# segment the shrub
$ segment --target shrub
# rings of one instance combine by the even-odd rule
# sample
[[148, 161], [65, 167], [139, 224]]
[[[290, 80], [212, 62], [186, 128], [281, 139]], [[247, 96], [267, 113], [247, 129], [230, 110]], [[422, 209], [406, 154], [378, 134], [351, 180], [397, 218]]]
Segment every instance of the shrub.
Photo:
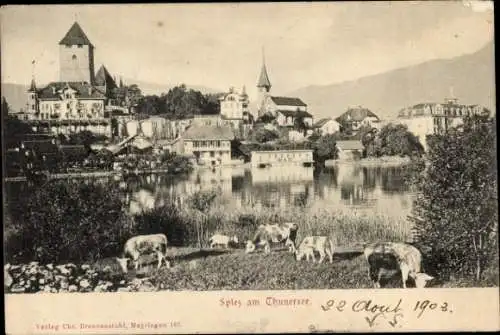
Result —
[[6, 242], [6, 256], [9, 261], [21, 261], [59, 262], [72, 261], [76, 262], [92, 260], [104, 257], [117, 255], [126, 238], [130, 236], [131, 226], [127, 216], [123, 210], [123, 204], [117, 189], [93, 184], [88, 185], [83, 182], [53, 182], [37, 190], [24, 202], [11, 209], [12, 218], [10, 234]]
[[429, 139], [428, 165], [426, 168], [424, 177], [418, 186], [420, 193], [414, 205], [414, 214], [415, 230], [417, 242], [430, 248], [427, 255], [429, 263], [438, 274], [446, 278], [450, 276], [473, 275], [478, 281], [498, 251], [497, 235], [498, 231], [497, 202], [496, 131], [494, 121], [479, 117], [466, 120], [463, 129], [452, 131], [448, 134]]

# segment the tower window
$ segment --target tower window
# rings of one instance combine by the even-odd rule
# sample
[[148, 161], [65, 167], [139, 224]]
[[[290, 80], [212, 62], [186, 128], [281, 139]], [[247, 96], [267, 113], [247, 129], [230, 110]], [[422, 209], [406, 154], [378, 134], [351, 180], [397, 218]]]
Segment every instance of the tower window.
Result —
[[75, 56], [74, 54], [72, 57], [72, 60], [76, 60], [77, 58], [76, 54]]

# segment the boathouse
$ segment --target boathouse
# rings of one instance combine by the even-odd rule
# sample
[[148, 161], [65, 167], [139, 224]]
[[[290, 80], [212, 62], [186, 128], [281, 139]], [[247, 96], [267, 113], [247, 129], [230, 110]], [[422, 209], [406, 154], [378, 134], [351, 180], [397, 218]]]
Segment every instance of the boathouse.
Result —
[[278, 165], [285, 164], [296, 164], [305, 165], [313, 163], [313, 150], [273, 150], [269, 151], [251, 151], [251, 167], [258, 167]]

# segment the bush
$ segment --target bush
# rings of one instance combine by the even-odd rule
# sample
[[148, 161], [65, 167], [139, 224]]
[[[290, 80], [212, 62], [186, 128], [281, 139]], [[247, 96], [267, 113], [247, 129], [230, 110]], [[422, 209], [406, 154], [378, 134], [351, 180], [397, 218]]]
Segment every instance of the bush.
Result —
[[495, 151], [496, 136], [495, 121], [477, 117], [466, 120], [463, 129], [453, 131], [446, 135], [429, 138], [428, 165], [418, 186], [419, 192], [414, 208], [414, 217], [416, 239], [419, 244], [428, 246], [429, 250], [426, 254], [430, 265], [435, 272], [445, 278], [452, 276], [474, 276], [476, 280], [480, 280], [484, 271], [491, 263], [498, 251], [497, 182], [496, 149]]
[[55, 262], [59, 263], [69, 261], [77, 262], [93, 260], [104, 257], [117, 255], [120, 251], [125, 240], [130, 236], [131, 226], [127, 216], [124, 211], [121, 197], [116, 188], [106, 187], [102, 185], [88, 185], [82, 182], [53, 182], [37, 190], [24, 202], [11, 209], [12, 221], [9, 229], [11, 233], [6, 242], [6, 256], [8, 261], [21, 262], [26, 261]]

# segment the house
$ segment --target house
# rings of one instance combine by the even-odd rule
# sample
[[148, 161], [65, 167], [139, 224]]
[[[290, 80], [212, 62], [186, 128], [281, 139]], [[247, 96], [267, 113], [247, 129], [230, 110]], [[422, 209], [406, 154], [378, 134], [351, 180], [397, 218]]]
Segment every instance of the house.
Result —
[[245, 86], [243, 86], [241, 92], [237, 92], [232, 86], [229, 90], [229, 93], [225, 94], [219, 98], [220, 104], [220, 113], [223, 119], [231, 121], [233, 128], [237, 129], [243, 122], [246, 118], [248, 121], [249, 113], [249, 100], [248, 96], [246, 92]]
[[340, 125], [337, 121], [332, 119], [333, 118], [323, 118], [318, 121], [312, 126], [313, 130], [315, 130], [321, 135], [333, 134], [339, 131], [340, 129]]
[[306, 127], [311, 127], [313, 123], [313, 119], [312, 115], [305, 111], [295, 110], [297, 111], [283, 110], [277, 110], [275, 112], [277, 124], [281, 127], [293, 127], [297, 119], [302, 119]]
[[451, 128], [456, 127], [462, 124], [465, 117], [475, 115], [486, 115], [493, 116], [489, 110], [479, 105], [470, 105], [458, 104], [458, 99], [446, 99], [444, 103], [437, 103], [433, 102], [421, 103], [400, 110], [397, 120], [398, 122], [407, 126], [409, 131], [417, 137], [426, 151], [427, 147], [427, 135], [444, 134]]
[[347, 131], [347, 132], [359, 130], [362, 127], [373, 127], [377, 128], [376, 123], [380, 122], [379, 117], [368, 109], [360, 106], [348, 108], [348, 110], [340, 116], [335, 119], [341, 126], [341, 131]]
[[220, 126], [224, 123], [223, 122], [221, 114], [195, 114], [193, 118], [192, 123], [193, 125], [202, 126]]
[[361, 141], [351, 140], [345, 141], [337, 141], [336, 146], [338, 150], [338, 160], [355, 160], [361, 158], [363, 153], [364, 147]]
[[251, 167], [257, 167], [269, 165], [294, 164], [313, 164], [313, 150], [271, 150], [269, 151], [251, 151]]
[[194, 124], [186, 130], [186, 131], [182, 136], [182, 150], [181, 154], [194, 156], [197, 163], [201, 165], [207, 165], [214, 166], [230, 164], [231, 162], [231, 141], [235, 138], [231, 127], [225, 126], [216, 126], [198, 125]]

